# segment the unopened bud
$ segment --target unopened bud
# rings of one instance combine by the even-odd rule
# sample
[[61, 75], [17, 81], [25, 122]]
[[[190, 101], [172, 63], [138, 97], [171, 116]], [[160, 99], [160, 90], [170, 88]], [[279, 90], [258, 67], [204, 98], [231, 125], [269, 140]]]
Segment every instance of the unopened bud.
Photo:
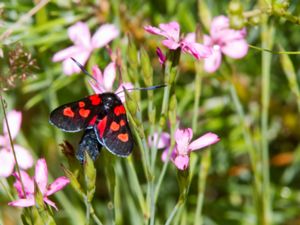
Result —
[[230, 27], [236, 30], [238, 30], [242, 29], [245, 25], [245, 21], [243, 17], [239, 15], [234, 15], [230, 16]]

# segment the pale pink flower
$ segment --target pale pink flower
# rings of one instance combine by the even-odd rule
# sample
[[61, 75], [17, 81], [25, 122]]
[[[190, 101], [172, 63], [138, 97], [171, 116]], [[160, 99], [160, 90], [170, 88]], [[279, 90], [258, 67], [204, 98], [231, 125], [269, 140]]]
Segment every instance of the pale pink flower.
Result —
[[210, 31], [210, 36], [204, 34], [204, 44], [207, 46], [212, 48], [212, 53], [209, 57], [204, 60], [204, 68], [206, 72], [212, 73], [216, 71], [220, 67], [222, 59], [222, 53], [232, 58], [237, 59], [243, 58], [247, 54], [248, 50], [248, 46], [247, 42], [245, 38], [247, 33], [245, 28], [238, 30], [231, 29], [229, 23], [229, 19], [224, 16], [219, 16], [214, 18], [211, 24]]
[[[49, 205], [53, 207], [57, 210], [56, 204], [47, 197], [62, 189], [70, 182], [68, 178], [62, 176], [58, 178], [51, 184], [47, 185], [48, 179], [48, 172], [47, 165], [45, 159], [39, 159], [36, 164], [35, 171], [35, 175], [32, 179], [25, 171], [21, 171], [21, 179], [17, 173], [13, 173], [16, 179], [14, 186], [18, 193], [20, 199], [7, 203], [11, 206], [22, 207], [28, 207], [36, 205], [35, 198], [36, 191], [34, 182], [36, 182], [37, 186], [43, 197], [44, 202]], [[24, 187], [25, 194], [22, 189], [21, 181], [22, 180]]]
[[81, 22], [77, 22], [76, 24], [72, 26], [68, 29], [68, 33], [69, 37], [74, 44], [74, 45], [58, 52], [54, 55], [52, 59], [54, 62], [63, 61], [63, 70], [66, 75], [70, 75], [75, 73], [79, 73], [81, 71], [79, 67], [69, 58], [73, 57], [76, 60], [81, 64], [84, 65], [93, 51], [95, 49], [103, 47], [119, 35], [119, 31], [115, 25], [111, 24], [104, 24], [101, 26], [99, 28], [91, 38], [91, 35], [89, 29], [86, 23]]
[[[154, 134], [148, 137], [148, 144], [150, 147], [154, 146], [158, 148], [156, 149], [164, 149], [161, 158], [164, 163], [167, 159], [168, 152], [170, 147], [171, 138], [169, 133], [166, 132], [162, 132], [159, 137], [158, 135], [159, 134], [155, 132]], [[158, 144], [157, 145], [157, 146], [154, 145]]]
[[189, 163], [189, 156], [192, 151], [195, 151], [218, 142], [220, 139], [216, 134], [209, 132], [203, 135], [195, 140], [191, 142], [192, 136], [193, 136], [193, 132], [191, 128], [186, 128], [188, 129], [177, 129], [175, 133], [175, 139], [176, 145], [174, 151], [175, 152], [171, 155], [171, 159], [178, 169], [183, 170], [184, 170], [188, 167]]
[[[90, 80], [90, 84], [94, 91], [98, 94], [106, 92], [113, 92], [113, 83], [115, 82], [116, 78], [116, 63], [114, 62], [110, 62], [106, 67], [103, 72], [100, 70], [98, 66], [93, 66], [92, 70], [92, 74], [95, 79], [96, 82]], [[125, 83], [121, 83], [115, 92], [116, 93], [118, 93], [118, 95], [122, 101], [123, 102], [125, 102], [125, 94], [123, 91], [123, 86], [125, 89], [129, 89], [133, 88], [133, 85], [129, 82]]]
[[[191, 128], [185, 129], [177, 129], [175, 133], [175, 140], [176, 144], [170, 155], [170, 160], [174, 163], [177, 168], [181, 170], [185, 170], [189, 165], [189, 161], [190, 153], [192, 152], [213, 144], [219, 141], [220, 139], [216, 134], [209, 132], [205, 134], [197, 139], [191, 142], [192, 136], [193, 136], [193, 132]], [[166, 133], [162, 133], [158, 142], [159, 143], [157, 147], [160, 149], [165, 148], [162, 154], [162, 161], [166, 162], [170, 147], [170, 136]], [[149, 145], [151, 146], [158, 141], [156, 132], [152, 137], [148, 139]]]
[[[11, 147], [8, 131], [5, 120], [3, 120], [3, 135], [4, 136], [0, 135], [0, 177], [6, 177], [10, 176], [13, 172], [15, 164], [15, 161]], [[31, 155], [28, 150], [20, 145], [14, 144], [14, 147], [18, 164], [21, 169], [26, 169], [30, 168], [33, 164], [33, 159]], [[15, 139], [20, 129], [22, 120], [22, 113], [18, 111], [14, 110], [7, 113], [7, 118], [9, 126], [12, 139]]]
[[184, 52], [193, 55], [197, 60], [202, 59], [208, 57], [211, 53], [211, 48], [204, 45], [198, 43], [194, 40], [190, 39], [188, 34], [185, 38], [180, 38], [180, 27], [178, 23], [174, 21], [169, 23], [164, 24], [164, 23], [159, 24], [159, 27], [147, 26], [143, 28], [148, 32], [152, 34], [163, 36], [165, 39], [162, 41], [163, 45], [172, 50], [175, 50], [179, 48]]

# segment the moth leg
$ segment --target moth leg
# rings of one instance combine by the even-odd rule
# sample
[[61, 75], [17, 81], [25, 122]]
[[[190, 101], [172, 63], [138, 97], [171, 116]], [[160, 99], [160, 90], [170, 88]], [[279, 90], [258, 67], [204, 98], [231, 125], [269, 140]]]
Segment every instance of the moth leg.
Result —
[[102, 145], [98, 142], [94, 129], [86, 129], [80, 141], [79, 146], [79, 147], [76, 153], [76, 157], [80, 162], [82, 165], [85, 161], [85, 151], [87, 151], [87, 152], [93, 161], [95, 161], [100, 153]]

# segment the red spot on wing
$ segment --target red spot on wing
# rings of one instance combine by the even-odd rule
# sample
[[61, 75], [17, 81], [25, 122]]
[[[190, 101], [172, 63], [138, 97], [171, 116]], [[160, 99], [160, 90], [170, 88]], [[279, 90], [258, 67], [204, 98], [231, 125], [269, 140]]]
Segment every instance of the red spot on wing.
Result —
[[120, 126], [122, 126], [126, 125], [126, 123], [123, 119], [121, 120], [120, 121]]
[[87, 118], [89, 115], [90, 114], [90, 110], [88, 109], [83, 109], [83, 108], [79, 110], [80, 117], [81, 116], [85, 118]]
[[89, 125], [92, 126], [95, 124], [97, 117], [98, 116], [95, 116], [90, 120]]
[[120, 141], [125, 142], [127, 142], [129, 138], [127, 133], [122, 133], [117, 136], [117, 137]]
[[85, 106], [85, 102], [81, 101], [78, 103], [78, 104], [80, 108], [83, 108]]
[[102, 139], [106, 126], [107, 120], [107, 116], [105, 116], [102, 120], [101, 119], [97, 125], [97, 127], [99, 134], [99, 135]]
[[110, 126], [110, 129], [113, 131], [118, 131], [120, 129], [120, 125], [114, 121], [113, 121]]
[[116, 106], [114, 109], [114, 113], [117, 117], [118, 116], [122, 114], [126, 114], [126, 113], [125, 109], [123, 105], [118, 105], [120, 106]]
[[91, 104], [94, 105], [99, 105], [101, 102], [101, 98], [97, 95], [99, 94], [96, 94], [89, 97], [90, 101], [91, 99]]
[[72, 109], [70, 108], [72, 107], [66, 107], [63, 111], [63, 115], [64, 115], [68, 117], [74, 117], [75, 114], [74, 113]]

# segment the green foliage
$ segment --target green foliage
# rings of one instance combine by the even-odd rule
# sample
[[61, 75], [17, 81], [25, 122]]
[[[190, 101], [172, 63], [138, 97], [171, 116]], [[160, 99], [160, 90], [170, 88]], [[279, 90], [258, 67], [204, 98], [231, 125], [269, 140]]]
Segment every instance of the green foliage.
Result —
[[[195, 0], [181, 1], [177, 0], [123, 1], [70, 0], [64, 1], [13, 1], [5, 0], [0, 3], [0, 98], [5, 100], [6, 113], [14, 108], [23, 112], [22, 132], [18, 134], [15, 142], [29, 149], [36, 159], [45, 156], [51, 177], [58, 177], [64, 172], [70, 181], [70, 185], [50, 198], [58, 204], [59, 212], [46, 207], [38, 189], [36, 206], [21, 211], [6, 204], [18, 198], [13, 186], [14, 178], [0, 178], [0, 224], [133, 224], [201, 224], [244, 225], [297, 224], [299, 214], [300, 134], [299, 128], [300, 98], [299, 42], [300, 6], [296, 1], [221, 1]], [[82, 134], [70, 134], [62, 132], [48, 123], [50, 112], [59, 105], [76, 100], [93, 93], [88, 82], [89, 78], [82, 74], [67, 76], [63, 73], [61, 62], [53, 62], [52, 58], [55, 53], [72, 45], [66, 29], [80, 20], [86, 22], [92, 33], [103, 23], [113, 23], [119, 27], [121, 34], [110, 45], [111, 53], [105, 48], [95, 49], [85, 67], [90, 73], [95, 64], [103, 70], [113, 57], [118, 63], [117, 81], [132, 82], [135, 87], [168, 84], [166, 88], [142, 92], [125, 92], [127, 115], [135, 141], [134, 153], [127, 158], [118, 158], [103, 149], [98, 159], [94, 162], [86, 154], [86, 164], [80, 165], [73, 155]], [[161, 39], [145, 32], [142, 26], [178, 21], [184, 34], [196, 31], [196, 25], [200, 26], [200, 39], [209, 32], [211, 19], [219, 15], [228, 15], [232, 29], [239, 29], [247, 25], [249, 52], [245, 58], [237, 60], [224, 57], [221, 67], [216, 73], [208, 74], [203, 70], [203, 63], [179, 51], [168, 51], [161, 43]], [[160, 160], [162, 151], [148, 144], [148, 136], [167, 132], [171, 134], [170, 149], [175, 147], [174, 133], [177, 127], [192, 127], [195, 138], [208, 131], [218, 134], [222, 141], [205, 150], [191, 154], [191, 164], [187, 171], [179, 171], [170, 160], [171, 150], [165, 163]], [[59, 145], [66, 139], [75, 147], [69, 154], [61, 154]], [[158, 45], [168, 57], [166, 64], [160, 66], [155, 52]], [[5, 116], [1, 110], [0, 122]]]

